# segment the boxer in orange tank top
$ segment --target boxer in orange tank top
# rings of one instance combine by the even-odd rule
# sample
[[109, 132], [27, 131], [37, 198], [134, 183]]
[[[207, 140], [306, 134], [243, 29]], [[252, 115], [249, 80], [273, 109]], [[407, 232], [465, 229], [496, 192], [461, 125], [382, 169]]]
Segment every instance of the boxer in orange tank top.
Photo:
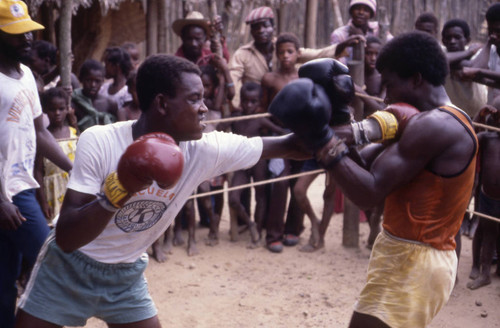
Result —
[[317, 159], [328, 169], [346, 196], [362, 209], [372, 208], [386, 198], [383, 229], [375, 241], [369, 265], [367, 281], [355, 306], [350, 327], [426, 327], [448, 300], [455, 282], [457, 266], [454, 237], [458, 231], [472, 192], [477, 148], [477, 139], [467, 115], [452, 104], [444, 88], [444, 84], [448, 69], [446, 57], [435, 39], [421, 32], [412, 32], [400, 35], [387, 43], [380, 52], [376, 65], [387, 91], [385, 101], [388, 110], [398, 118], [398, 130], [394, 141], [368, 145], [358, 152], [360, 156], [353, 156], [352, 146], [356, 146], [356, 122], [349, 126], [334, 126], [335, 134], [327, 145], [316, 154]]

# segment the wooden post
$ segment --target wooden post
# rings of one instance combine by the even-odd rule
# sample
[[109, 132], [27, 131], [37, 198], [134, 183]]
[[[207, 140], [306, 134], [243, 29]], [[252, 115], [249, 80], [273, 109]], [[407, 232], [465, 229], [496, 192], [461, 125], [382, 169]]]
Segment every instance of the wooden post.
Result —
[[[222, 57], [223, 53], [221, 41], [220, 32], [214, 28], [213, 27], [211, 33], [215, 33], [214, 34], [211, 39], [211, 42], [215, 43], [216, 54]], [[214, 0], [207, 0], [208, 6], [209, 18], [212, 25], [213, 26], [214, 26], [217, 13], [216, 1]]]
[[337, 28], [344, 25], [340, 9], [339, 5], [338, 0], [332, 0], [332, 3], [334, 14], [336, 24], [335, 27]]
[[158, 47], [157, 51], [160, 53], [166, 53], [167, 51], [167, 13], [168, 15], [167, 8], [167, 0], [158, 0]]
[[71, 87], [71, 60], [72, 56], [71, 43], [71, 29], [72, 9], [73, 1], [61, 1], [60, 14], [59, 40], [60, 62], [61, 63], [60, 72], [62, 87], [66, 88]]
[[305, 26], [305, 46], [309, 48], [316, 48], [316, 33], [317, 29], [316, 25], [317, 21], [317, 16], [318, 0], [307, 0], [307, 20]]
[[[344, 206], [343, 229], [343, 235], [342, 244], [346, 247], [359, 247], [359, 220], [360, 210], [345, 196]], [[360, 42], [353, 47], [353, 58], [347, 62], [354, 83], [361, 86], [364, 86], [364, 42]], [[352, 103], [352, 107], [354, 108], [354, 118], [357, 122], [363, 119], [363, 103], [359, 98], [355, 98]]]
[[287, 4], [283, 1], [280, 1], [279, 9], [277, 9], [278, 22], [277, 27], [278, 25], [278, 34], [283, 33], [285, 30], [286, 32], [286, 18], [285, 20], [286, 12], [286, 8]]
[[158, 53], [158, 8], [158, 4], [157, 0], [148, 0], [147, 3], [146, 24], [147, 24], [146, 48], [147, 56]]
[[378, 16], [379, 32], [379, 36], [378, 36], [382, 42], [382, 46], [383, 45], [387, 42], [387, 35], [389, 31], [390, 26], [389, 21], [387, 15], [387, 11], [385, 7], [381, 6], [378, 10]]

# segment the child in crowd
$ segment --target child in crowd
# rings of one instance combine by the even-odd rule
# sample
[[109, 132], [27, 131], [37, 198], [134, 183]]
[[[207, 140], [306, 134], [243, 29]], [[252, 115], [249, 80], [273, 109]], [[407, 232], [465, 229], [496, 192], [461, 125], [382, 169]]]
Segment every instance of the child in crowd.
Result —
[[72, 96], [72, 106], [75, 110], [75, 114], [78, 121], [78, 127], [81, 133], [90, 126], [101, 124], [108, 124], [116, 121], [118, 108], [117, 103], [113, 100], [98, 93], [104, 80], [104, 67], [97, 61], [90, 59], [84, 62], [80, 68], [79, 79], [82, 84], [82, 88], [75, 89]]
[[450, 73], [446, 78], [445, 88], [453, 104], [462, 109], [472, 118], [487, 102], [487, 90], [485, 86], [472, 81], [463, 77], [462, 70], [464, 66], [470, 65], [470, 59], [482, 46], [478, 44], [474, 44], [467, 46], [470, 41], [470, 28], [466, 21], [459, 19], [453, 19], [446, 22], [442, 30], [442, 42], [446, 49], [446, 53], [449, 63]]
[[[295, 195], [291, 194], [288, 210], [286, 212], [288, 189], [294, 186], [296, 179], [277, 182], [272, 184], [272, 191], [269, 202], [269, 208], [267, 213], [266, 236], [266, 240], [267, 248], [272, 252], [278, 253], [282, 251], [283, 245], [292, 246], [296, 245], [299, 241], [299, 236], [303, 229], [303, 214], [295, 198]], [[298, 78], [298, 73], [296, 68], [296, 64], [299, 57], [299, 42], [297, 37], [291, 33], [283, 33], [278, 36], [276, 43], [276, 55], [278, 59], [278, 67], [276, 71], [266, 73], [263, 77], [261, 82], [263, 93], [262, 104], [265, 111], [274, 97], [287, 83]], [[287, 160], [278, 158], [269, 160], [269, 169], [273, 176], [279, 177], [299, 172], [302, 166], [302, 162]], [[284, 224], [285, 211], [287, 215], [285, 227]]]
[[478, 54], [471, 61], [471, 67], [463, 67], [463, 76], [472, 79], [472, 80], [489, 86], [488, 91], [487, 103], [491, 104], [496, 97], [500, 95], [500, 11], [500, 3], [495, 3], [488, 8], [485, 16], [487, 23], [488, 35], [488, 39]]
[[429, 34], [435, 38], [436, 39], [438, 38], [439, 24], [437, 17], [433, 14], [429, 12], [425, 12], [425, 13], [420, 14], [417, 18], [415, 22], [415, 30], [424, 32]]
[[[381, 98], [385, 98], [385, 87], [382, 83], [381, 78], [381, 74], [376, 70], [375, 65], [379, 52], [382, 47], [382, 43], [379, 38], [372, 36], [368, 36], [366, 40], [364, 66], [364, 76], [365, 86], [363, 87], [355, 85], [356, 92], [366, 95]], [[378, 110], [384, 109], [384, 104], [367, 97], [360, 97], [359, 99], [363, 102], [364, 106], [363, 116], [366, 117]]]
[[[500, 165], [500, 133], [496, 131], [485, 131], [478, 134], [479, 149], [478, 158], [477, 192], [479, 205], [478, 212], [495, 217], [500, 217], [500, 175], [498, 169]], [[491, 283], [490, 273], [493, 256], [497, 243], [500, 230], [500, 225], [498, 222], [485, 218], [480, 217], [478, 226], [473, 238], [473, 263], [470, 275], [471, 281], [467, 283], [467, 287], [473, 290], [487, 285]], [[492, 106], [486, 106], [478, 113], [479, 123], [488, 124], [496, 127], [500, 127], [500, 111], [497, 110], [500, 106], [500, 99], [496, 98]], [[500, 275], [500, 264], [497, 264], [497, 275]]]
[[[77, 137], [77, 133], [76, 129], [68, 125], [67, 117], [69, 109], [69, 102], [68, 95], [65, 90], [59, 87], [55, 87], [47, 90], [42, 94], [41, 99], [42, 109], [47, 115], [50, 123], [47, 129], [54, 137], [63, 151], [72, 162], [75, 155]], [[50, 221], [59, 214], [69, 177], [68, 173], [62, 170], [49, 160], [37, 154], [35, 161], [34, 175], [41, 187], [37, 189], [37, 196], [43, 212], [48, 220]]]
[[[254, 222], [252, 222], [250, 215], [241, 202], [241, 196], [244, 189], [236, 190], [229, 192], [229, 206], [234, 210], [238, 217], [242, 217], [250, 231], [251, 241], [250, 248], [255, 248], [260, 238], [263, 220], [267, 206], [266, 189], [265, 184], [260, 186], [255, 186], [255, 201]], [[261, 136], [264, 130], [273, 132], [277, 134], [283, 134], [287, 131], [273, 123], [270, 119], [262, 117], [254, 119], [237, 121], [232, 123], [232, 132], [249, 137]], [[254, 82], [245, 82], [240, 90], [241, 108], [234, 112], [231, 116], [251, 115], [256, 113], [259, 107], [262, 94], [261, 86]], [[251, 168], [234, 172], [230, 186], [233, 187], [249, 183], [253, 178], [253, 182], [264, 181], [267, 177], [267, 160], [259, 160], [256, 165]], [[222, 128], [221, 124], [218, 128]]]
[[129, 54], [133, 70], [137, 70], [139, 66], [140, 62], [140, 51], [136, 43], [128, 41], [122, 44], [122, 48]]
[[[204, 88], [204, 102], [208, 109], [206, 116], [207, 121], [222, 119], [223, 104], [226, 99], [226, 86], [230, 77], [227, 65], [222, 57], [213, 55], [210, 60], [210, 65], [206, 65], [199, 67], [202, 73], [201, 78]], [[198, 198], [198, 204], [200, 211], [200, 224], [210, 227], [208, 237], [205, 242], [207, 246], [214, 246], [218, 244], [218, 230], [220, 218], [222, 214], [224, 199], [223, 193], [212, 196]], [[198, 188], [198, 193], [202, 193], [222, 189], [225, 180], [225, 176], [219, 176], [209, 181], [203, 182]], [[217, 123], [208, 123], [204, 132], [211, 132], [217, 129]]]
[[119, 108], [117, 115], [118, 121], [135, 120], [139, 118], [141, 111], [139, 105], [139, 101], [137, 96], [136, 85], [136, 72], [132, 71], [129, 75], [128, 79], [126, 84], [129, 92], [132, 98], [131, 101], [125, 103], [123, 107]]
[[105, 72], [105, 78], [110, 80], [103, 83], [99, 91], [100, 94], [104, 96], [109, 97], [115, 100], [119, 109], [127, 102], [132, 100], [126, 84], [128, 76], [133, 69], [132, 63], [129, 54], [125, 49], [118, 47], [107, 48], [104, 54]]

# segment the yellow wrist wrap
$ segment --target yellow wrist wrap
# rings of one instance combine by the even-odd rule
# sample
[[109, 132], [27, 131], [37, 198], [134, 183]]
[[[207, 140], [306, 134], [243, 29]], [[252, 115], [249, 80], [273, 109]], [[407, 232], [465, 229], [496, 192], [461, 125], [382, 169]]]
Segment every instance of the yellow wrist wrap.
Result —
[[106, 197], [111, 204], [117, 208], [120, 208], [119, 202], [128, 195], [127, 190], [123, 187], [118, 178], [117, 172], [115, 171], [108, 175], [105, 181], [104, 186], [104, 193]]
[[382, 137], [380, 141], [382, 141], [395, 138], [398, 128], [398, 122], [396, 118], [392, 113], [385, 111], [377, 111], [367, 118], [372, 118], [376, 120], [379, 124], [382, 133]]

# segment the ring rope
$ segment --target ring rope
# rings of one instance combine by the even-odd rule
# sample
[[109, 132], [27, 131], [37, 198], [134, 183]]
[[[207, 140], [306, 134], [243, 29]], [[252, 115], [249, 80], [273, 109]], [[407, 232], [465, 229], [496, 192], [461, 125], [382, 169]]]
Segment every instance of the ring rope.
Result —
[[260, 113], [258, 114], [245, 115], [234, 117], [230, 117], [218, 119], [203, 121], [203, 122], [207, 124], [220, 123], [231, 122], [250, 119], [266, 117], [270, 117], [272, 115], [269, 113]]
[[189, 198], [190, 199], [209, 196], [217, 194], [251, 187], [256, 186], [267, 184], [275, 182], [282, 181], [309, 175], [321, 173], [325, 173], [325, 170], [321, 169], [310, 171], [294, 174], [276, 178], [254, 182], [237, 186], [212, 191], [198, 194], [191, 195]]
[[472, 210], [468, 210], [465, 212], [467, 212], [474, 215], [487, 219], [500, 223], [500, 218], [498, 218], [485, 214]]

